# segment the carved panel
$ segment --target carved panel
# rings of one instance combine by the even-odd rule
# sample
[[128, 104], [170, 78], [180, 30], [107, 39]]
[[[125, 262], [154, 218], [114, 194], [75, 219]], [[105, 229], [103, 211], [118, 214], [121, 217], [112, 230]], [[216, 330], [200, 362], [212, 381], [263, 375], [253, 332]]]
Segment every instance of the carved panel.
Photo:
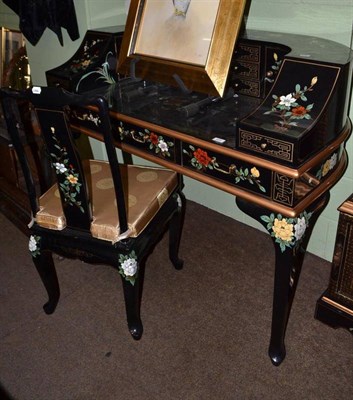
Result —
[[280, 203], [288, 206], [292, 206], [293, 204], [295, 181], [294, 179], [284, 175], [277, 173], [274, 174], [273, 191], [273, 200]]

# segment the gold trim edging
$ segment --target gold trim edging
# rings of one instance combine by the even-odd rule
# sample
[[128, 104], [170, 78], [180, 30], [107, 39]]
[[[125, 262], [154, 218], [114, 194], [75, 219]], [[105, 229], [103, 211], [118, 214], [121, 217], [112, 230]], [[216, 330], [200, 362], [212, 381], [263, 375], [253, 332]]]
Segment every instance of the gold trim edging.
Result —
[[349, 215], [353, 216], [353, 202], [349, 201], [345, 201], [338, 209], [338, 211], [345, 213]]
[[335, 307], [353, 316], [353, 310], [350, 309], [330, 299], [323, 295], [322, 300]]
[[[347, 157], [346, 150], [343, 151], [342, 156], [334, 172], [323, 182], [318, 186], [306, 197], [293, 208], [288, 207], [246, 191], [238, 187], [235, 187], [229, 184], [215, 179], [211, 177], [186, 168], [170, 161], [160, 158], [125, 143], [121, 143], [115, 142], [115, 145], [122, 150], [173, 170], [179, 173], [209, 185], [228, 193], [242, 198], [277, 213], [279, 213], [286, 217], [295, 218], [302, 212], [312, 203], [331, 188], [339, 179], [343, 174], [347, 166], [348, 161]], [[72, 125], [73, 129], [103, 142], [103, 138], [98, 133], [83, 127]]]
[[345, 141], [347, 140], [351, 132], [352, 126], [348, 117], [347, 122], [337, 138], [304, 164], [297, 169], [286, 166], [233, 149], [228, 148], [212, 143], [163, 127], [115, 112], [111, 112], [111, 116], [116, 120], [137, 126], [143, 129], [147, 129], [153, 132], [168, 136], [196, 146], [200, 146], [204, 149], [221, 154], [247, 162], [259, 167], [265, 168], [281, 174], [286, 175], [297, 180], [305, 172], [316, 166], [321, 160], [327, 157]]

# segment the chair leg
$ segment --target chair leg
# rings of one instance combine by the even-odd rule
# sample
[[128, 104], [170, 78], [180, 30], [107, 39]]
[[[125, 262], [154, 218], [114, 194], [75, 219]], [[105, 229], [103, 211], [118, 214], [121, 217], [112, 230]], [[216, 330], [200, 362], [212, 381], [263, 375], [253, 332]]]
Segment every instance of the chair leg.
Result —
[[126, 312], [128, 327], [130, 333], [133, 339], [138, 340], [142, 337], [143, 331], [143, 327], [140, 315], [143, 282], [144, 276], [144, 265], [140, 264], [139, 269], [139, 274], [135, 281], [134, 286], [122, 276], [122, 280]]
[[179, 258], [178, 254], [183, 226], [184, 223], [185, 209], [186, 202], [184, 194], [181, 191], [178, 195], [181, 202], [180, 206], [178, 207], [178, 211], [174, 214], [170, 222], [169, 229], [169, 257], [172, 263], [177, 270], [182, 269], [183, 265], [183, 260]]
[[60, 290], [55, 267], [52, 256], [52, 253], [49, 251], [42, 251], [41, 254], [36, 256], [37, 257], [32, 257], [34, 263], [42, 281], [47, 291], [49, 299], [44, 305], [43, 308], [46, 314], [51, 314], [54, 312], [59, 300], [60, 296]]

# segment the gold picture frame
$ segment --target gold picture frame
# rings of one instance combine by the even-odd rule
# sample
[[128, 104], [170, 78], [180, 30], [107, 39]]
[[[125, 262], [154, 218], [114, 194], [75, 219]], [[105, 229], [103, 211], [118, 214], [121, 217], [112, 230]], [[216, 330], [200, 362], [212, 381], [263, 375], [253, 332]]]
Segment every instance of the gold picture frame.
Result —
[[210, 0], [206, 2], [198, 0], [131, 0], [130, 6], [117, 65], [118, 74], [130, 75], [133, 67], [136, 77], [176, 86], [180, 81], [188, 90], [201, 92], [211, 95], [223, 96], [225, 91], [228, 72], [236, 40], [240, 31], [246, 0]]

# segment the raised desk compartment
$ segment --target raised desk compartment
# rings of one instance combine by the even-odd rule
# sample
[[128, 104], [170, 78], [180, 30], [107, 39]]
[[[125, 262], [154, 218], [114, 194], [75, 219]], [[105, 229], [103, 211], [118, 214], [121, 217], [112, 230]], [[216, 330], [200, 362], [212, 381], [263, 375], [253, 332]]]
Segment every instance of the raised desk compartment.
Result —
[[103, 85], [108, 85], [117, 80], [116, 71], [115, 73], [117, 59], [120, 49], [123, 33], [123, 27], [110, 27], [94, 30], [88, 30], [85, 35], [79, 48], [73, 56], [63, 64], [46, 72], [46, 77], [48, 86], [60, 86], [67, 90], [80, 93], [90, 90]]

